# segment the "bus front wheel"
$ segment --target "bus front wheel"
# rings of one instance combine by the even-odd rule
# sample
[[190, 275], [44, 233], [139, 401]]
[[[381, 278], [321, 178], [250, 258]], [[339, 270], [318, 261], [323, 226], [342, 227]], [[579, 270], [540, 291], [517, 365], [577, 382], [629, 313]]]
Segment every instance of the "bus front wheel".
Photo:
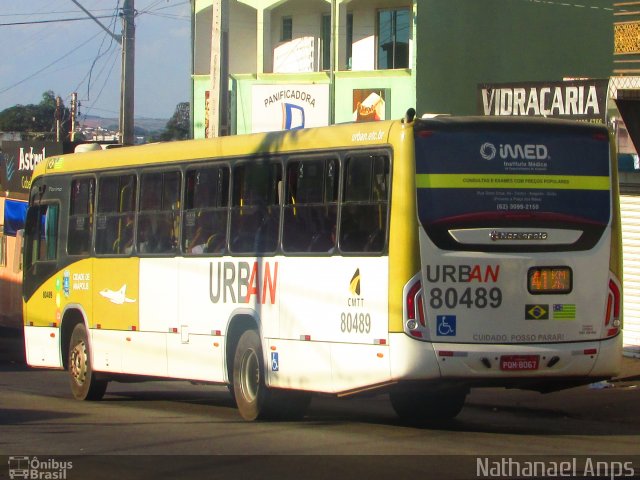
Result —
[[72, 332], [68, 354], [68, 368], [71, 390], [74, 397], [79, 400], [99, 400], [103, 397], [107, 387], [108, 381], [97, 379], [92, 368], [87, 331], [84, 325], [80, 323], [75, 326]]
[[467, 393], [467, 389], [453, 389], [453, 390], [433, 392], [417, 391], [399, 391], [390, 393], [390, 398], [392, 406], [398, 416], [404, 421], [415, 423], [433, 422], [450, 420], [457, 416], [463, 408]]

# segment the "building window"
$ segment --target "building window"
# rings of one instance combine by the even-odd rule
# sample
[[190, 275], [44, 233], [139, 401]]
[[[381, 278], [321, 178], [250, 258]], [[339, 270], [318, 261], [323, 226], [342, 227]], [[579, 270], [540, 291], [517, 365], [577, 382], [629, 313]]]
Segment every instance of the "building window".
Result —
[[409, 68], [409, 44], [410, 22], [410, 10], [407, 8], [399, 9], [387, 9], [378, 11], [377, 20], [377, 37], [378, 41], [377, 52], [377, 57], [378, 69], [388, 69]]
[[322, 63], [321, 70], [329, 70], [331, 66], [331, 16], [323, 13], [322, 18], [321, 32], [322, 38]]
[[346, 52], [347, 66], [348, 70], [352, 70], [352, 56], [353, 34], [353, 16], [352, 12], [347, 14], [346, 37]]
[[292, 27], [292, 17], [288, 16], [282, 18], [282, 25], [281, 40], [283, 42], [292, 40], [293, 37], [292, 32], [293, 28]]

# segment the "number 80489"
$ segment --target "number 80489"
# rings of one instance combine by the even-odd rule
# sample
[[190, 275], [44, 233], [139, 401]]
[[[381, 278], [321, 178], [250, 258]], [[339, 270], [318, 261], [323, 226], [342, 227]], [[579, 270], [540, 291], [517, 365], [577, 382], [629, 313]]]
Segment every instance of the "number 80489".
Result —
[[341, 315], [341, 331], [344, 333], [371, 333], [371, 319], [370, 314], [360, 313], [347, 313], [343, 312]]

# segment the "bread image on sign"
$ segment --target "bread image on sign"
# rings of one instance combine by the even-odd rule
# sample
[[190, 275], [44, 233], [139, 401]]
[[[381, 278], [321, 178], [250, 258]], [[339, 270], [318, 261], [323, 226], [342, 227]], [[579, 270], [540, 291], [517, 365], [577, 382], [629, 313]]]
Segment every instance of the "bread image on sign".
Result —
[[364, 101], [358, 102], [355, 110], [353, 114], [353, 120], [356, 122], [363, 122], [385, 120], [385, 102], [381, 95], [375, 92], [373, 92], [368, 95]]

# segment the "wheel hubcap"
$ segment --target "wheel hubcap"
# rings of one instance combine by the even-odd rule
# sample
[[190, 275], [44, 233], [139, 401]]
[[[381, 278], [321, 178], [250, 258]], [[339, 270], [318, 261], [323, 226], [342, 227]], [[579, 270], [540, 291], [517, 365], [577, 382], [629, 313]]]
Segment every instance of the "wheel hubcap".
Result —
[[70, 368], [72, 377], [78, 385], [82, 385], [86, 381], [87, 363], [86, 347], [84, 342], [79, 342], [73, 349], [71, 352], [70, 363]]
[[248, 350], [243, 356], [241, 368], [241, 386], [243, 394], [248, 401], [252, 402], [257, 398], [259, 382], [260, 382], [260, 371], [258, 358], [256, 352], [253, 350]]

